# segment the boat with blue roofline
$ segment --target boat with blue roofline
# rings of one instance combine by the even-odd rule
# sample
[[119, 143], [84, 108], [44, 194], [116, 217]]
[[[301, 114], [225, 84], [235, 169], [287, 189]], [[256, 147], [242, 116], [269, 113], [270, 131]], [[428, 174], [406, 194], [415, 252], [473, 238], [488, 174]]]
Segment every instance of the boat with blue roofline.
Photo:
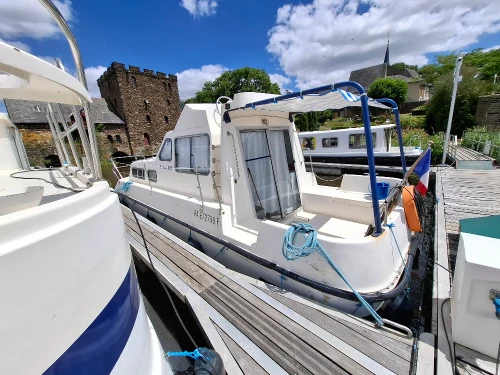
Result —
[[[376, 177], [370, 122], [365, 120], [364, 126], [370, 175], [344, 175], [340, 187], [319, 186], [313, 173], [307, 172], [298, 134], [294, 124], [294, 116], [299, 113], [359, 105], [367, 115], [368, 105], [397, 111], [397, 106], [390, 100], [369, 100], [362, 87], [354, 82], [344, 82], [281, 96], [259, 93], [239, 93], [232, 98], [220, 98], [215, 104], [186, 104], [174, 130], [166, 133], [156, 156], [133, 162], [125, 170], [114, 160], [115, 172], [119, 180], [116, 188], [122, 192], [122, 203], [229, 268], [301, 295], [322, 304], [361, 316], [372, 315], [379, 324], [383, 324], [376, 311], [406, 292], [415, 249], [412, 242], [416, 234], [408, 227], [402, 197], [411, 168], [407, 172], [400, 125], [397, 121], [401, 165], [405, 173], [400, 178]], [[354, 87], [361, 94], [346, 96], [343, 87]]]

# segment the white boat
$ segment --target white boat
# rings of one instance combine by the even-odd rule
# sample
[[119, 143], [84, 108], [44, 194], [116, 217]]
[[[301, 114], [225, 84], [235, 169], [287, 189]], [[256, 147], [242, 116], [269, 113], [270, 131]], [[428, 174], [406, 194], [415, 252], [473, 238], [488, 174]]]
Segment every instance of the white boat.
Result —
[[[82, 141], [87, 140], [86, 165], [92, 174], [68, 163], [59, 169], [30, 169], [20, 133], [5, 114], [0, 114], [0, 298], [2, 306], [0, 310], [0, 374], [172, 374], [157, 336], [146, 314], [136, 276], [117, 195], [111, 192], [108, 183], [100, 178], [98, 150], [91, 145], [95, 132], [92, 126], [88, 126], [89, 140], [82, 126], [78, 128]], [[25, 99], [76, 105], [88, 104], [91, 100], [88, 91], [81, 82], [57, 67], [0, 41], [0, 72], [0, 98]], [[59, 149], [65, 146], [64, 137], [71, 138], [71, 128], [62, 132], [57, 121], [50, 126], [60, 135], [54, 139]], [[59, 16], [58, 22], [65, 22], [49, 0], [44, 0], [44, 5]], [[81, 61], [77, 60], [77, 67], [81, 68]], [[57, 114], [57, 104], [52, 104]], [[77, 154], [76, 160], [83, 165]]]
[[[117, 189], [128, 195], [122, 202], [165, 229], [232, 269], [263, 280], [321, 303], [365, 317], [370, 311], [360, 304], [356, 295], [318, 251], [289, 262], [284, 256], [284, 239], [288, 230], [296, 224], [311, 224], [317, 231], [317, 239], [325, 251], [354, 289], [377, 309], [405, 289], [407, 266], [411, 263], [410, 244], [412, 233], [407, 227], [400, 193], [406, 182], [396, 178], [376, 177], [373, 164], [369, 176], [344, 175], [340, 188], [319, 186], [314, 175], [306, 171], [300, 143], [293, 121], [293, 113], [363, 104], [365, 99], [352, 95], [346, 100], [342, 98], [347, 93], [331, 85], [283, 96], [255, 93], [237, 93], [233, 100], [225, 104], [186, 104], [174, 130], [167, 133], [155, 157], [130, 164], [130, 175], [125, 177], [116, 169], [119, 178]], [[377, 182], [387, 184], [391, 192], [390, 197], [378, 199]], [[385, 107], [380, 103], [369, 100], [370, 105]], [[304, 240], [299, 235], [296, 242], [302, 245]], [[384, 216], [389, 227], [382, 227]]]
[[[353, 128], [323, 131], [305, 132], [300, 132], [299, 137], [304, 155], [308, 161], [319, 163], [338, 163], [368, 165], [368, 161], [366, 149], [366, 139], [363, 126], [360, 128]], [[401, 166], [400, 148], [392, 146], [392, 134], [396, 127], [396, 124], [386, 124], [371, 127], [373, 143], [373, 150], [376, 164], [384, 166]], [[415, 162], [422, 152], [421, 145], [416, 146], [405, 146], [404, 149], [406, 164], [410, 166]]]

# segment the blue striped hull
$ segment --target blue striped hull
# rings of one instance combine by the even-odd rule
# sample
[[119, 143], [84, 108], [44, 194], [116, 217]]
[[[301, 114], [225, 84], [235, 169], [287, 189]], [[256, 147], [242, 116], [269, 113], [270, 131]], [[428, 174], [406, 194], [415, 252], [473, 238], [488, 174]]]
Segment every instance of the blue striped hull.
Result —
[[140, 303], [140, 297], [136, 274], [132, 264], [127, 274], [115, 294], [105, 307], [92, 323], [72, 345], [42, 374], [47, 375], [55, 375], [66, 374], [79, 375], [88, 374], [99, 375], [110, 374], [121, 354], [129, 338], [135, 323]]

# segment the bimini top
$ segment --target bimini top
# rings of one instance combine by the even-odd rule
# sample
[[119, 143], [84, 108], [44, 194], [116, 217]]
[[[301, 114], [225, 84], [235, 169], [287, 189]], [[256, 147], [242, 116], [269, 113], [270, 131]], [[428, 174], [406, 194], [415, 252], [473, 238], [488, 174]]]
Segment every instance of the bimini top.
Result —
[[92, 101], [89, 93], [82, 83], [74, 77], [55, 66], [28, 53], [22, 51], [5, 43], [0, 42], [0, 98], [7, 99], [12, 99], [31, 100], [49, 102], [78, 105], [82, 104], [82, 100], [89, 102]]
[[[302, 113], [316, 111], [322, 111], [330, 109], [336, 110], [348, 107], [361, 107], [361, 97], [352, 93], [339, 89], [333, 88], [333, 84], [315, 89], [307, 90], [301, 93], [296, 93], [279, 96], [247, 104], [243, 107], [231, 109], [231, 111], [235, 110], [252, 109], [257, 110], [274, 111], [296, 113]], [[385, 109], [392, 109], [392, 108], [380, 103], [373, 99], [369, 98], [368, 102], [369, 106]]]

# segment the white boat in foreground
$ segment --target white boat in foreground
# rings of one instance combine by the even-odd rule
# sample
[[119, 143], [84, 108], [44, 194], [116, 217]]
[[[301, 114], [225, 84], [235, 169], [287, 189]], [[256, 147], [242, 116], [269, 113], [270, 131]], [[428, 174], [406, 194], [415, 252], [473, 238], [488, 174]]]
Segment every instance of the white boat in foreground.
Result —
[[[368, 309], [361, 305], [355, 293], [347, 285], [343, 277], [377, 309], [401, 293], [406, 285], [407, 266], [411, 263], [410, 244], [412, 233], [407, 227], [401, 194], [406, 181], [394, 178], [375, 177], [372, 153], [368, 152], [372, 167], [370, 176], [344, 175], [340, 188], [319, 186], [314, 175], [306, 171], [300, 143], [293, 121], [293, 113], [362, 104], [363, 100], [353, 95], [351, 100], [342, 99], [345, 92], [332, 85], [279, 97], [270, 94], [248, 93], [236, 94], [233, 100], [225, 104], [186, 104], [174, 130], [166, 134], [156, 157], [135, 162], [130, 165], [130, 175], [119, 180], [117, 188], [128, 196], [122, 202], [231, 269], [268, 282], [316, 301], [362, 316], [369, 315]], [[289, 247], [285, 238], [290, 228], [299, 228], [298, 224], [309, 224], [315, 228], [318, 242], [343, 275], [336, 272], [318, 251], [292, 261], [283, 257]], [[377, 191], [377, 182], [392, 192], [387, 199]], [[299, 234], [295, 245], [305, 243]], [[385, 107], [370, 99], [370, 105]], [[389, 226], [381, 226], [384, 219]]]
[[[0, 298], [2, 305], [0, 312], [0, 374], [171, 374], [157, 336], [146, 314], [129, 248], [117, 195], [111, 192], [107, 181], [99, 180], [100, 174], [98, 151], [95, 147], [85, 147], [87, 166], [95, 175], [67, 163], [60, 169], [31, 170], [19, 132], [6, 115], [0, 113]], [[7, 73], [0, 75], [0, 98], [37, 100], [78, 105], [91, 101], [88, 91], [81, 82], [53, 65], [0, 41], [0, 71]], [[60, 150], [66, 147], [64, 137], [71, 138], [71, 130], [61, 131], [58, 120], [53, 123], [49, 121], [53, 131], [60, 135], [54, 139]], [[95, 136], [94, 127], [88, 126], [89, 140], [83, 127], [79, 127], [81, 140], [89, 146]], [[44, 5], [58, 11], [49, 0], [44, 0]], [[57, 104], [51, 104], [57, 116]], [[74, 155], [77, 163], [84, 163]], [[70, 153], [65, 149], [60, 155]]]
[[[323, 131], [305, 132], [300, 132], [299, 137], [305, 160], [320, 163], [338, 163], [368, 165], [368, 161], [366, 149], [366, 139], [363, 127], [353, 128]], [[400, 148], [392, 146], [392, 134], [396, 127], [396, 124], [386, 124], [371, 127], [373, 143], [373, 150], [376, 165], [387, 166], [401, 166]], [[404, 151], [406, 163], [410, 166], [415, 162], [422, 152], [421, 145], [419, 146], [405, 146]]]

